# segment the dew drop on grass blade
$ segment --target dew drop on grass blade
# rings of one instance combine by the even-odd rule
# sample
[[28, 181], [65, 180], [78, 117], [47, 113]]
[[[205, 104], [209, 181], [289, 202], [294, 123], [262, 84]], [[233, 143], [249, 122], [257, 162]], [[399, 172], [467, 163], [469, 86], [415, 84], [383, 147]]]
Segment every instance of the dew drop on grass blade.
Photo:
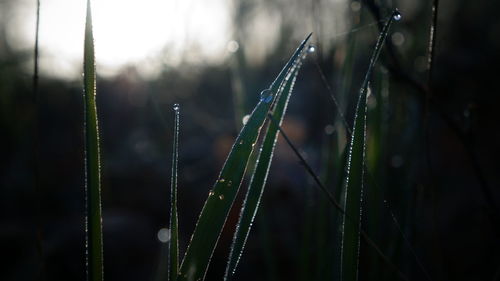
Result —
[[195, 229], [183, 260], [180, 266], [178, 280], [203, 280], [219, 237], [238, 191], [251, 154], [258, 136], [280, 87], [287, 74], [299, 58], [310, 35], [301, 43], [301, 44], [269, 88], [263, 92], [260, 100], [254, 109], [247, 122], [243, 127], [236, 139], [216, 182], [211, 190], [199, 217]]
[[174, 104], [173, 108], [174, 112], [174, 133], [173, 146], [172, 159], [171, 182], [171, 199], [170, 222], [170, 234], [168, 266], [169, 266], [169, 280], [173, 281], [177, 280], [179, 265], [178, 258], [179, 260], [178, 232], [177, 198], [177, 191], [178, 149], [179, 127], [180, 112], [180, 108], [179, 104]]
[[[263, 193], [269, 170], [278, 134], [278, 129], [275, 123], [270, 123], [265, 134], [264, 140], [256, 160], [256, 165], [252, 175], [243, 205], [241, 209], [238, 223], [235, 231], [225, 274], [225, 280], [231, 280], [233, 276], [241, 256], [259, 205]], [[300, 57], [285, 77], [284, 83], [279, 90], [277, 100], [273, 112], [273, 114], [280, 123], [283, 121], [289, 99], [291, 95], [298, 72], [301, 66], [301, 61], [306, 55]]]
[[[369, 80], [375, 64], [388, 33], [389, 28], [393, 20], [399, 20], [401, 16], [396, 9], [389, 18], [380, 34], [373, 53], [363, 82], [360, 91], [356, 108], [353, 128], [350, 142], [348, 150], [348, 157], [346, 169], [347, 173], [342, 196], [342, 206], [345, 211], [343, 216], [342, 229], [341, 264], [341, 281], [354, 281], [358, 280], [359, 251], [361, 219], [362, 213], [363, 181], [364, 175], [366, 139], [366, 108], [367, 92]], [[345, 219], [347, 214], [351, 219]]]
[[94, 42], [93, 36], [91, 7], [90, 0], [87, 0], [87, 7], [84, 44], [84, 118], [85, 122], [84, 126], [85, 144], [85, 173], [86, 219], [86, 256], [87, 280], [92, 281], [99, 281], [103, 280], [103, 263], [102, 240], [101, 194], [100, 187], [100, 164], [98, 124], [96, 104], [96, 80], [95, 65]]

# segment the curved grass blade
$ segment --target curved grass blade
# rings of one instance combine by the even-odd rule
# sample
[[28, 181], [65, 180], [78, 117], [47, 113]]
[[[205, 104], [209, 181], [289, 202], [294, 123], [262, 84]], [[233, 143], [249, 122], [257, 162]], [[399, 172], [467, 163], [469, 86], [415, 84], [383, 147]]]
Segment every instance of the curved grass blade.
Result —
[[[401, 16], [396, 9], [387, 21], [379, 37], [373, 53], [362, 85], [360, 91], [355, 113], [354, 123], [348, 153], [348, 159], [346, 169], [347, 173], [343, 191], [341, 204], [345, 211], [343, 216], [342, 231], [341, 264], [341, 280], [346, 281], [358, 281], [358, 276], [359, 254], [362, 207], [364, 176], [365, 157], [366, 141], [366, 127], [367, 93], [369, 81], [374, 66], [388, 33], [392, 21], [400, 19]], [[346, 214], [351, 218], [347, 221]]]
[[[275, 123], [270, 123], [256, 161], [257, 164], [253, 172], [243, 205], [241, 209], [239, 219], [234, 236], [224, 278], [226, 280], [231, 280], [233, 276], [244, 248], [262, 196], [269, 171], [274, 150], [278, 135], [278, 129]], [[281, 125], [283, 120], [299, 69], [301, 65], [301, 60], [305, 57], [301, 56], [299, 60], [286, 77], [283, 85], [276, 102], [274, 109], [274, 114]]]
[[87, 0], [87, 7], [84, 46], [84, 117], [85, 123], [84, 127], [85, 143], [85, 180], [86, 202], [86, 248], [87, 280], [92, 281], [99, 281], [103, 280], [103, 267], [102, 234], [101, 199], [100, 182], [100, 164], [98, 124], [96, 104], [96, 79], [95, 66], [94, 43], [92, 27], [92, 20], [90, 0]]
[[260, 100], [254, 109], [248, 121], [242, 129], [234, 144], [215, 184], [208, 197], [202, 210], [184, 258], [180, 267], [178, 280], [203, 280], [219, 237], [240, 186], [252, 151], [261, 129], [271, 108], [273, 101], [276, 97], [280, 86], [288, 73], [298, 59], [310, 35], [301, 43], [301, 44], [275, 80], [269, 89], [262, 91]]
[[179, 265], [178, 258], [179, 260], [178, 232], [178, 224], [177, 201], [177, 187], [178, 153], [179, 122], [180, 116], [180, 106], [175, 103], [173, 107], [175, 116], [174, 119], [174, 136], [172, 158], [171, 188], [171, 201], [170, 224], [170, 234], [169, 261], [168, 260], [169, 268], [169, 280], [173, 281], [177, 280]]

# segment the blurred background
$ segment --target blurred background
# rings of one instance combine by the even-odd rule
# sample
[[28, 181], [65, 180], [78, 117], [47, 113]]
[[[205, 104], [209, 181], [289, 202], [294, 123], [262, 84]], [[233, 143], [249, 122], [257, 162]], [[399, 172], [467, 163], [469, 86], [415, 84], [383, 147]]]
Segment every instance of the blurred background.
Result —
[[[260, 91], [268, 87], [301, 40], [311, 31], [316, 52], [309, 54], [298, 77], [283, 128], [333, 192], [338, 192], [344, 169], [334, 154], [344, 148], [348, 137], [329, 94], [336, 96], [348, 123], [352, 124], [355, 101], [380, 28], [395, 7], [402, 11], [402, 20], [393, 25], [372, 79], [368, 118], [367, 164], [371, 177], [365, 187], [364, 226], [380, 247], [411, 280], [425, 280], [424, 267], [433, 280], [500, 280], [500, 174], [498, 170], [500, 134], [497, 113], [499, 99], [497, 83], [500, 49], [499, 1], [439, 1], [434, 65], [430, 79], [427, 64], [432, 1], [388, 0], [271, 0], [144, 0], [95, 0], [93, 6], [97, 69], [97, 100], [101, 142], [105, 280], [166, 280], [165, 255], [168, 237], [170, 173], [174, 102], [181, 105], [179, 177], [179, 210], [181, 253], [185, 250], [203, 203], [246, 116], [258, 101]], [[33, 0], [0, 0], [0, 154], [0, 247], [3, 257], [0, 280], [85, 280], [82, 62], [85, 0], [42, 0], [40, 4], [39, 49], [39, 88], [35, 94], [33, 78], [37, 1]], [[264, 197], [236, 276], [237, 280], [338, 280], [338, 233], [334, 213], [286, 143], [279, 141]], [[242, 196], [236, 202], [209, 268], [207, 280], [221, 280]], [[369, 245], [361, 244], [360, 280], [398, 280], [391, 268], [375, 257]], [[385, 198], [391, 211], [380, 204]], [[244, 180], [240, 194], [247, 188]]]

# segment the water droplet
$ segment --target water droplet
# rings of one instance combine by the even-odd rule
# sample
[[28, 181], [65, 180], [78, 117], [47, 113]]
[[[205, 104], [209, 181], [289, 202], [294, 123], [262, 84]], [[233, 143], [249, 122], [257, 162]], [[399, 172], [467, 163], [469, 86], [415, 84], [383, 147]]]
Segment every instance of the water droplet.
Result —
[[173, 110], [176, 111], [178, 111], [180, 109], [180, 105], [176, 103], [173, 105]]
[[230, 181], [232, 180], [228, 181], [227, 185], [228, 187], [232, 185], [232, 181]]
[[396, 21], [400, 21], [402, 18], [402, 17], [401, 13], [397, 10], [396, 10], [393, 15], [393, 19]]
[[232, 53], [234, 53], [239, 49], [239, 45], [237, 41], [232, 40], [228, 42], [227, 46], [227, 50]]
[[238, 143], [241, 145], [243, 145], [244, 141], [242, 140]]
[[315, 46], [311, 44], [311, 45], [308, 46], [307, 52], [310, 53], [314, 53], [316, 49], [316, 46]]
[[219, 195], [219, 199], [222, 200], [224, 199], [224, 195], [220, 194], [222, 195]]
[[333, 125], [329, 124], [325, 126], [324, 130], [327, 135], [330, 135], [334, 133], [335, 129], [335, 127]]
[[272, 91], [268, 89], [264, 90], [260, 93], [260, 100], [266, 103], [269, 103], [272, 99], [273, 98]]
[[167, 243], [170, 239], [171, 235], [170, 230], [167, 228], [161, 228], [157, 233], [157, 237], [159, 241], [163, 243]]
[[248, 114], [246, 115], [242, 118], [242, 121], [243, 125], [247, 125], [246, 124], [248, 121], [250, 117], [250, 115]]
[[214, 191], [210, 191], [209, 194], [209, 196], [213, 196], [215, 194]]
[[220, 183], [224, 183], [225, 181], [226, 180], [222, 178], [220, 179], [219, 180]]

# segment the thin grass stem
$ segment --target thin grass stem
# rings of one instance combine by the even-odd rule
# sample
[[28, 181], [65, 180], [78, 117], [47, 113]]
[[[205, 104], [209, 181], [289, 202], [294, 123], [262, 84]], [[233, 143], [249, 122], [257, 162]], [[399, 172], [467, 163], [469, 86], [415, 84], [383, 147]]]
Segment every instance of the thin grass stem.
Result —
[[179, 104], [174, 104], [173, 108], [174, 112], [174, 135], [172, 157], [171, 186], [171, 199], [170, 222], [170, 236], [169, 259], [168, 265], [169, 267], [169, 280], [172, 281], [178, 280], [177, 279], [179, 268], [179, 256], [178, 233], [178, 223], [177, 200], [177, 185], [178, 179], [177, 175], [178, 167], [178, 149], [179, 145], [178, 141], [179, 137], [179, 130], [180, 108]]
[[426, 277], [427, 280], [431, 281], [433, 280], [420, 259], [416, 253], [409, 240], [402, 229], [401, 226], [398, 221], [388, 202], [384, 198], [384, 205], [389, 212], [393, 221], [393, 222], [403, 239], [405, 243], [408, 247], [411, 253], [415, 259], [419, 267]]

